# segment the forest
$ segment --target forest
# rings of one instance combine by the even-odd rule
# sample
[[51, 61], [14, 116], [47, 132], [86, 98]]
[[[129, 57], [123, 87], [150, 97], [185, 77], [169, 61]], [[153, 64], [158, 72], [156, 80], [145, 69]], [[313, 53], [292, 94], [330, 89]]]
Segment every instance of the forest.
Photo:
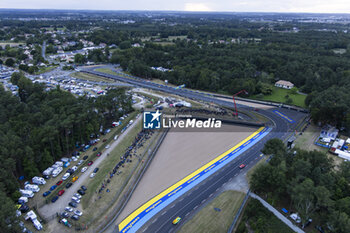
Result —
[[314, 151], [294, 150], [288, 152], [283, 142], [279, 139], [271, 139], [266, 143], [262, 152], [267, 155], [271, 155], [271, 161], [260, 166], [253, 172], [250, 184], [252, 190], [273, 205], [286, 208], [290, 212], [298, 213], [301, 219], [301, 226], [305, 226], [310, 218], [314, 225], [320, 225], [326, 232], [343, 233], [350, 232], [350, 188], [349, 184], [350, 178], [350, 162], [342, 162], [339, 167], [335, 169], [332, 160], [323, 152]]
[[[20, 186], [19, 177], [24, 176], [25, 181], [39, 174], [63, 156], [69, 156], [80, 144], [87, 143], [103, 129], [110, 127], [111, 122], [132, 110], [130, 96], [126, 95], [125, 89], [109, 89], [106, 95], [95, 98], [77, 97], [70, 93], [57, 88], [46, 92], [44, 85], [35, 83], [28, 79], [21, 73], [14, 73], [10, 80], [19, 87], [19, 96], [14, 96], [0, 86], [0, 200], [5, 199], [7, 203], [12, 203], [20, 197], [18, 190]], [[1, 205], [0, 212], [5, 215], [9, 213], [8, 209], [15, 206], [11, 205]], [[6, 226], [4, 221], [5, 217], [1, 219], [1, 226]]]

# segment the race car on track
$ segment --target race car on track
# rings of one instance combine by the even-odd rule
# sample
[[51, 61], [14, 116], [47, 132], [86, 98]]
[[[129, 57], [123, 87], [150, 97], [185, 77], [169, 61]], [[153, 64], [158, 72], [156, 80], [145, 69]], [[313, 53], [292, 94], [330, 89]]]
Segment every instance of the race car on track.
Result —
[[179, 223], [181, 219], [180, 217], [176, 217], [172, 222], [173, 225], [175, 225]]

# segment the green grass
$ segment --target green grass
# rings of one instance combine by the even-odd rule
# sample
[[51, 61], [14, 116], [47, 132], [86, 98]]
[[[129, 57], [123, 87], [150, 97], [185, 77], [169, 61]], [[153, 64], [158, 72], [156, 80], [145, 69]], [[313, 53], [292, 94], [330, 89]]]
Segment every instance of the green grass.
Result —
[[86, 73], [78, 72], [74, 72], [76, 73], [71, 74], [71, 76], [77, 78], [86, 80], [91, 81], [104, 82], [108, 82], [110, 83], [115, 82], [114, 80], [100, 76], [95, 75]]
[[100, 72], [109, 74], [116, 75], [117, 73], [107, 68], [99, 68], [95, 69], [95, 70]]
[[263, 206], [260, 202], [254, 199], [250, 198], [248, 201], [241, 220], [237, 228], [236, 233], [260, 232], [277, 233], [293, 233], [294, 231], [292, 230]]
[[251, 97], [252, 99], [268, 101], [283, 103], [287, 104], [285, 96], [287, 95], [291, 98], [293, 102], [290, 104], [305, 108], [306, 107], [305, 102], [306, 95], [296, 94], [295, 95], [291, 94], [290, 95], [290, 90], [285, 89], [276, 87], [273, 87], [273, 90], [271, 95], [265, 95], [260, 98], [259, 97], [258, 95], [253, 96]]
[[58, 67], [57, 66], [56, 64], [56, 66], [52, 66], [44, 67], [40, 68], [38, 72], [35, 73], [37, 74], [42, 74], [53, 70]]
[[[204, 232], [211, 233], [213, 232], [218, 233], [223, 232], [227, 232], [244, 198], [244, 194], [240, 192], [234, 191], [225, 191], [213, 200], [206, 206], [201, 210], [179, 230], [180, 233], [193, 233], [197, 232], [206, 233]], [[218, 208], [222, 211], [215, 211], [214, 208]]]

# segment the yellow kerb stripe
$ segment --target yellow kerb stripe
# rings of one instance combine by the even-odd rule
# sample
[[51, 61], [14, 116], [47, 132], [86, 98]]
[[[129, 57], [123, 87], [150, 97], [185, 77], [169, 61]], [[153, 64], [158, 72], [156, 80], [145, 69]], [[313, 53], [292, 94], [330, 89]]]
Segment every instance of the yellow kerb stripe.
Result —
[[163, 197], [195, 176], [199, 173], [215, 163], [228, 154], [248, 141], [255, 136], [265, 128], [266, 127], [262, 127], [260, 128], [238, 144], [222, 154], [208, 163], [192, 173], [176, 183], [160, 193], [148, 201], [137, 209], [122, 221], [118, 226], [120, 231], [131, 221], [142, 212]]

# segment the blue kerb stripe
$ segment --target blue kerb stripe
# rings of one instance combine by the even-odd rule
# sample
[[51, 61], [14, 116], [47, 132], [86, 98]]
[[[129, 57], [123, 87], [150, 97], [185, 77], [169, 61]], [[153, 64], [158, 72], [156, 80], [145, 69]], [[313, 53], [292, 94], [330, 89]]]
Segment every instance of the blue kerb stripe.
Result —
[[277, 110], [272, 111], [275, 113], [286, 120], [291, 123], [295, 123], [295, 121], [282, 113]]
[[[220, 169], [228, 163], [236, 158], [241, 154], [252, 146], [269, 133], [271, 129], [265, 127], [262, 131], [257, 134], [259, 139], [259, 140], [250, 140], [251, 143], [246, 145], [247, 146], [242, 145], [238, 148], [230, 153], [226, 156], [198, 174], [194, 177], [177, 188], [174, 195], [170, 195], [168, 194], [164, 196], [155, 203], [142, 212], [120, 231], [120, 232], [124, 233], [128, 232], [133, 233], [137, 231], [141, 227], [150, 219], [164, 208], [174, 201], [179, 197], [188, 191], [214, 173]], [[241, 153], [236, 153], [239, 151]], [[175, 192], [173, 190], [171, 193]]]

